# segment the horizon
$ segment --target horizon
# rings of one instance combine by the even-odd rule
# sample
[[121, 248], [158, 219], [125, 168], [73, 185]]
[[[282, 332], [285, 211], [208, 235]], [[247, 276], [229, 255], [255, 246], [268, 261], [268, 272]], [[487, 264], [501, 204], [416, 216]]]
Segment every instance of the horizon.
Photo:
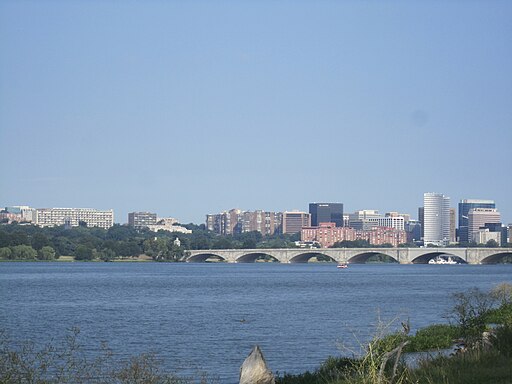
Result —
[[512, 223], [512, 178], [506, 176], [512, 164], [512, 2], [348, 2], [189, 2], [131, 1], [121, 2], [24, 2], [5, 0], [0, 3], [0, 69], [0, 140], [2, 148], [0, 203], [8, 205], [113, 209], [116, 223], [127, 223], [128, 212], [149, 211], [187, 223], [204, 223], [206, 215], [230, 209], [280, 211], [296, 209], [307, 212], [309, 202], [343, 202], [346, 212], [374, 208], [381, 213], [396, 211], [416, 217], [426, 191], [436, 190], [451, 198], [452, 209], [463, 199], [493, 199], [505, 225]]

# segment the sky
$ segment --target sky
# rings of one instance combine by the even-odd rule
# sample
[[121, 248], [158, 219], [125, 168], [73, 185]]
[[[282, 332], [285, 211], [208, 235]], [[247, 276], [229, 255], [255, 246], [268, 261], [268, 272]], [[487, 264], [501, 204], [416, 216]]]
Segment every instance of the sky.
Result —
[[425, 191], [442, 193], [450, 197], [452, 208], [463, 198], [494, 199], [505, 223], [512, 222], [512, 1], [290, 1], [46, 1], [0, 0], [0, 206], [67, 207], [114, 209], [116, 223], [126, 223], [128, 211], [149, 211], [184, 222], [204, 223], [205, 215], [231, 209], [281, 211], [298, 209], [307, 211], [309, 202], [342, 202], [346, 213], [362, 209], [408, 213], [415, 219]]

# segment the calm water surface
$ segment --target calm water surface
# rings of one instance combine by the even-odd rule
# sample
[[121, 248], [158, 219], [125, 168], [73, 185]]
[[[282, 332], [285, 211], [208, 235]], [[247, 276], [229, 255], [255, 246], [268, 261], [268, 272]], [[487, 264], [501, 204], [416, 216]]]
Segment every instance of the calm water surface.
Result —
[[333, 264], [202, 264], [151, 263], [0, 263], [0, 327], [14, 340], [33, 340], [39, 343], [62, 339], [70, 327], [77, 326], [81, 329], [80, 340], [91, 354], [98, 350], [102, 341], [106, 341], [118, 357], [126, 357], [145, 352], [156, 352], [167, 370], [198, 368], [220, 377], [222, 383], [236, 383], [240, 366], [254, 344], [260, 344], [271, 370], [282, 372], [300, 372], [317, 367], [328, 355], [341, 355], [340, 343], [350, 347], [358, 345], [357, 339], [365, 340], [374, 332], [379, 317], [386, 322], [398, 317], [402, 320], [409, 318], [413, 329], [440, 322], [446, 322], [445, 316], [452, 304], [451, 294], [475, 287], [487, 290], [502, 282], [512, 283], [512, 265], [352, 265], [346, 270], [337, 270]]

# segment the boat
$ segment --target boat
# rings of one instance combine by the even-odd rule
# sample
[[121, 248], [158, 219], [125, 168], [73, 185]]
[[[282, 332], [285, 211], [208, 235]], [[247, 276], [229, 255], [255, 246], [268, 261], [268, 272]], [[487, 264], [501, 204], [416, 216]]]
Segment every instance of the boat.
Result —
[[428, 263], [429, 264], [447, 264], [451, 265], [458, 264], [458, 262], [449, 256], [446, 258], [440, 257], [442, 256], [438, 256], [434, 258], [429, 260]]
[[348, 268], [348, 264], [346, 263], [341, 263], [337, 265], [337, 268], [341, 269], [345, 269]]

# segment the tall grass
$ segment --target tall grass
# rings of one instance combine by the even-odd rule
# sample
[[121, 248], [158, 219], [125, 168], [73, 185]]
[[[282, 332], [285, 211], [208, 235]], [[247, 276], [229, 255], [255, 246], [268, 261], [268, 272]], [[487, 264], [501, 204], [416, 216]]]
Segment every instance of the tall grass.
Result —
[[105, 345], [101, 345], [101, 353], [93, 359], [88, 358], [79, 342], [79, 332], [78, 327], [70, 330], [63, 342], [51, 343], [38, 348], [33, 342], [26, 342], [16, 345], [9, 340], [4, 332], [0, 333], [0, 383], [5, 384], [33, 383], [38, 384], [154, 384], [208, 384], [219, 383], [218, 379], [199, 372], [193, 376], [186, 377], [171, 373], [163, 372], [161, 368], [161, 361], [153, 354], [149, 353], [135, 356], [126, 361], [114, 360], [112, 351]]

